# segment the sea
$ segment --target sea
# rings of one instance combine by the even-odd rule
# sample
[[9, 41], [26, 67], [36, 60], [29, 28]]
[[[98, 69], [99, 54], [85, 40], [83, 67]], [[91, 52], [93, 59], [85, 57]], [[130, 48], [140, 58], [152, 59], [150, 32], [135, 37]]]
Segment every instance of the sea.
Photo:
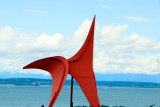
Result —
[[[155, 105], [152, 107], [160, 107], [160, 88], [146, 88], [126, 87], [111, 87], [103, 86], [99, 86], [97, 87], [98, 91], [98, 94], [101, 105], [107, 105], [110, 107], [117, 107], [121, 106], [130, 107], [150, 107], [151, 105]], [[0, 85], [0, 107], [41, 107], [41, 105], [44, 105], [44, 107], [48, 107], [48, 106], [50, 99], [50, 95], [52, 87], [53, 86], [48, 85], [40, 86], [25, 86], [5, 85]], [[53, 107], [70, 107], [70, 86], [64, 86], [61, 93], [56, 102]], [[87, 100], [80, 87], [78, 86], [74, 86], [73, 91], [73, 105], [76, 106], [82, 106], [84, 105], [89, 106], [89, 104]]]

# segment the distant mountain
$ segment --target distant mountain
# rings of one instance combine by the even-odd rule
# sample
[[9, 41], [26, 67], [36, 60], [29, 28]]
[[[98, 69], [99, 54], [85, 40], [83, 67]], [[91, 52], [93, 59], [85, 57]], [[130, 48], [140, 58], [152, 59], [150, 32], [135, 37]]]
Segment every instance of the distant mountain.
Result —
[[154, 75], [140, 74], [95, 74], [96, 76], [96, 80], [101, 81], [129, 81], [144, 82], [149, 82], [160, 83], [160, 74]]
[[[97, 82], [98, 81], [128, 81], [143, 82], [149, 82], [160, 83], [160, 74], [155, 75], [139, 74], [95, 74]], [[0, 72], [0, 78], [34, 78], [47, 79], [51, 79], [51, 76], [49, 75], [38, 74], [24, 73], [18, 73], [4, 72]], [[70, 79], [70, 76], [68, 75], [67, 79]]]
[[[97, 82], [97, 86], [101, 86], [116, 87], [133, 87], [148, 88], [160, 88], [160, 83], [143, 82], [137, 82], [121, 81], [97, 81], [96, 84]], [[42, 79], [26, 78], [12, 78], [8, 79], [0, 79], [0, 84], [15, 84], [30, 83], [40, 83], [40, 85], [52, 85], [52, 80], [50, 79]], [[66, 86], [70, 86], [71, 81], [70, 80], [66, 80], [65, 84]], [[77, 85], [78, 87], [78, 84], [74, 79], [74, 85]]]
[[0, 72], [0, 78], [36, 78], [47, 79], [51, 79], [51, 76], [49, 75], [39, 74], [25, 73], [19, 73], [15, 72], [17, 73], [5, 72]]

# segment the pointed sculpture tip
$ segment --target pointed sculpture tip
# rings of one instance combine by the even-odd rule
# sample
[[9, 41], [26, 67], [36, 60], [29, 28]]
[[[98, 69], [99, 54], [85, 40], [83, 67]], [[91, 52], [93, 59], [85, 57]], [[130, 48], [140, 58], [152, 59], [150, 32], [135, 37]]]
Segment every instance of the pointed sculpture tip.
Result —
[[95, 13], [93, 20], [95, 21], [96, 15]]
[[95, 13], [92, 23], [95, 23], [96, 14]]
[[29, 67], [25, 66], [24, 65], [23, 69], [27, 69]]
[[24, 65], [23, 69], [27, 69], [34, 68], [30, 65], [32, 64], [29, 64], [25, 66]]

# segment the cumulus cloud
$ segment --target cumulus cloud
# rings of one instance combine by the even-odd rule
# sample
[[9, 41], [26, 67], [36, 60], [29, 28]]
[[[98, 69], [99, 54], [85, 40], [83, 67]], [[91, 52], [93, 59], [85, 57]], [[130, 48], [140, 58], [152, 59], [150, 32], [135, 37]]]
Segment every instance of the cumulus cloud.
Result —
[[30, 41], [29, 41], [25, 43], [23, 41], [20, 43], [16, 44], [16, 48], [19, 49], [26, 49], [26, 48], [31, 51], [39, 51], [37, 50], [44, 51], [53, 50], [59, 48], [60, 40], [64, 37], [60, 34], [57, 33], [51, 36], [46, 34], [44, 34], [40, 35], [39, 37], [34, 40]]
[[129, 61], [129, 65], [125, 68], [124, 67], [124, 72], [127, 73], [139, 73], [154, 74], [158, 74], [160, 73], [159, 70], [160, 68], [159, 67], [160, 63], [159, 65], [160, 56], [159, 55], [151, 56], [144, 58], [141, 56], [137, 56], [139, 55], [135, 56], [135, 58]]
[[[160, 53], [159, 55], [160, 47], [160, 41], [155, 41], [148, 38], [142, 36], [134, 32], [129, 35], [124, 35], [124, 33], [128, 27], [128, 25], [107, 25], [100, 28], [96, 22], [95, 36], [94, 59], [94, 71], [97, 73], [135, 73], [156, 74], [160, 74]], [[0, 58], [0, 71], [22, 72], [27, 73], [25, 70], [22, 70], [22, 67], [27, 64], [38, 59], [51, 56], [60, 55], [64, 56], [68, 58], [75, 54], [79, 49], [82, 45], [85, 40], [87, 34], [90, 27], [91, 21], [89, 20], [85, 20], [72, 35], [69, 36], [58, 33], [51, 35], [45, 33], [41, 34], [35, 33], [31, 34], [27, 34], [21, 31], [17, 31], [13, 28], [8, 26], [9, 27], [2, 27], [0, 30], [0, 38], [2, 38], [0, 44], [1, 49], [0, 54], [3, 58]], [[33, 73], [38, 73], [49, 74], [46, 72], [37, 70], [34, 72], [27, 71]]]
[[159, 41], [154, 41], [148, 38], [144, 37], [141, 36], [136, 33], [133, 33], [129, 35], [124, 35], [125, 30], [129, 27], [126, 25], [115, 25], [117, 26], [111, 25], [107, 25], [102, 28], [100, 32], [99, 39], [96, 40], [96, 54], [94, 59], [95, 71], [95, 72], [100, 73], [136, 73], [155, 74], [159, 74], [160, 70], [159, 65], [160, 67], [159, 58], [159, 52], [158, 54], [160, 48]]
[[6, 42], [11, 40], [14, 34], [15, 34], [14, 29], [9, 26], [5, 26], [1, 28], [0, 31], [0, 42]]
[[160, 58], [160, 55], [150, 56], [146, 57], [139, 55], [131, 54], [133, 55], [128, 54], [120, 53], [122, 55], [117, 54], [116, 56], [114, 55], [108, 55], [104, 52], [98, 53], [99, 57], [94, 58], [95, 72], [100, 73], [136, 73], [153, 74], [159, 74], [160, 66], [159, 62]]
[[160, 42], [159, 42], [155, 44], [154, 47], [155, 50], [160, 50]]
[[109, 26], [104, 26], [101, 31], [101, 34], [99, 35], [100, 39], [98, 40], [100, 44], [105, 45], [113, 44], [117, 44], [119, 40], [120, 43], [121, 42], [121, 38], [123, 31], [125, 31], [127, 29], [128, 25], [123, 25], [125, 26], [119, 25], [116, 26], [112, 25], [107, 25]]

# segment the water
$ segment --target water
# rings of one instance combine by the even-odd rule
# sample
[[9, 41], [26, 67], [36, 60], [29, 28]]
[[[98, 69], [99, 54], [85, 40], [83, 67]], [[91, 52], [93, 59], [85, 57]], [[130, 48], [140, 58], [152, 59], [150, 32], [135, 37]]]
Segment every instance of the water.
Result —
[[[99, 97], [101, 104], [112, 106], [118, 106], [122, 105], [128, 107], [148, 107], [153, 104], [154, 104], [158, 107], [160, 107], [160, 88], [126, 88], [112, 87], [100, 86], [102, 87], [98, 87], [97, 86], [98, 90]], [[24, 86], [4, 85], [0, 85], [0, 107], [41, 107], [42, 103], [46, 107], [48, 106], [50, 100], [51, 86]], [[70, 107], [70, 87], [65, 85], [61, 93], [54, 106], [55, 107]], [[74, 106], [77, 105], [89, 105], [89, 104], [79, 86], [74, 86], [74, 94], [73, 98]]]

